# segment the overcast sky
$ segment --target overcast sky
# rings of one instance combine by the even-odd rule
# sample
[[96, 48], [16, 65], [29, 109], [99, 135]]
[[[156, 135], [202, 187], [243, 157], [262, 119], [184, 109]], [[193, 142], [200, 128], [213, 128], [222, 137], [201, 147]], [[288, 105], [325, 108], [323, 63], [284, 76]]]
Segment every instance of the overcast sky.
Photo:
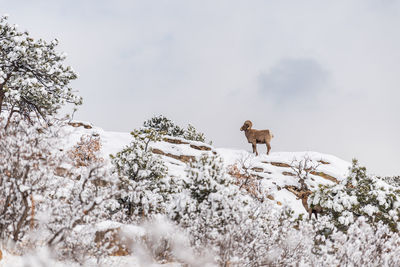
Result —
[[72, 0], [64, 1], [0, 0], [0, 14], [9, 13], [11, 22], [19, 24], [21, 30], [29, 30], [33, 37], [50, 40], [57, 37], [60, 42], [60, 50], [68, 53], [68, 63], [79, 73], [79, 79], [72, 84], [84, 98], [84, 103], [75, 117], [112, 131], [129, 131], [140, 126], [144, 120], [161, 113], [182, 125], [193, 124], [219, 147], [252, 149], [239, 129], [245, 120], [252, 120], [255, 129], [269, 128], [273, 131], [272, 151], [316, 151], [335, 155], [346, 160], [357, 158], [371, 173], [383, 175], [400, 175], [400, 30], [400, 0], [275, 1], [204, 1], [170, 0], [158, 1]]

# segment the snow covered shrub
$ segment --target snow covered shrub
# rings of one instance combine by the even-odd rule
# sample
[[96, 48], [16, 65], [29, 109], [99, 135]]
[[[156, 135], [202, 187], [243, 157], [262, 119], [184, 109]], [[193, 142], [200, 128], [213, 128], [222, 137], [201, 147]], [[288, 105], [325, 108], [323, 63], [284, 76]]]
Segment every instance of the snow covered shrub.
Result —
[[204, 251], [202, 249], [206, 248], [213, 253], [216, 263], [221, 266], [261, 266], [268, 265], [291, 264], [298, 258], [302, 258], [307, 248], [310, 252], [313, 245], [313, 236], [308, 232], [304, 233], [296, 229], [296, 224], [304, 222], [296, 222], [292, 219], [291, 212], [271, 206], [268, 202], [259, 200], [237, 186], [234, 179], [226, 173], [221, 158], [217, 155], [205, 155], [187, 167], [187, 176], [183, 183], [183, 189], [181, 194], [177, 194], [174, 202], [175, 206], [171, 214], [173, 219], [187, 231], [192, 245], [201, 256]]
[[197, 131], [193, 125], [188, 125], [187, 129], [182, 128], [169, 119], [162, 115], [160, 115], [152, 118], [146, 121], [145, 121], [143, 125], [145, 129], [154, 129], [155, 131], [162, 132], [163, 134], [175, 137], [181, 137], [187, 140], [205, 142], [205, 137], [203, 133]]
[[367, 175], [365, 167], [359, 166], [357, 160], [353, 160], [353, 164], [351, 168], [349, 177], [338, 184], [331, 186], [322, 186], [310, 196], [308, 201], [310, 205], [319, 205], [324, 209], [324, 214], [328, 214], [332, 219], [337, 227], [342, 230], [346, 231], [351, 224], [360, 216], [364, 216], [367, 222], [375, 226], [379, 221], [389, 226], [393, 231], [399, 231], [400, 201], [399, 203], [400, 192], [400, 188], [390, 185], [381, 179], [376, 177]]
[[198, 216], [201, 212], [203, 208], [206, 209], [210, 208], [215, 209], [219, 209], [219, 204], [227, 199], [221, 199], [233, 193], [234, 194], [238, 191], [233, 188], [232, 179], [224, 172], [222, 160], [218, 155], [214, 155], [210, 156], [205, 154], [195, 161], [190, 162], [186, 169], [187, 177], [182, 180], [182, 193], [178, 195], [177, 204], [174, 208], [173, 215], [174, 220], [179, 221], [184, 225], [186, 224], [190, 225], [191, 219]]
[[243, 189], [247, 191], [250, 195], [260, 201], [263, 201], [267, 194], [261, 186], [261, 182], [258, 178], [251, 170], [253, 168], [252, 161], [252, 157], [249, 155], [238, 160], [235, 164], [228, 166], [227, 171], [228, 169], [228, 174], [234, 178], [234, 183], [240, 188], [238, 189]]
[[[57, 136], [60, 132], [58, 126], [54, 124], [50, 127], [43, 127], [37, 122], [32, 125], [17, 114], [10, 120], [9, 127], [4, 129], [4, 120], [0, 121], [0, 194], [0, 238], [4, 241], [13, 240], [17, 251], [21, 253], [38, 245], [47, 244], [55, 249], [57, 255], [64, 257], [77, 256], [77, 248], [85, 244], [82, 233], [77, 234], [77, 229], [83, 225], [92, 224], [110, 217], [110, 210], [118, 204], [114, 196], [118, 189], [118, 180], [113, 180], [113, 176], [107, 174], [99, 162], [92, 162], [79, 168], [73, 166], [67, 152], [60, 150]], [[84, 255], [91, 251], [94, 255], [100, 249], [92, 245], [79, 251]], [[59, 169], [66, 170], [60, 173]]]
[[214, 254], [215, 262], [220, 266], [292, 266], [297, 262], [310, 263], [312, 249], [314, 245], [314, 239], [315, 231], [311, 224], [305, 221], [295, 222], [292, 218], [291, 212], [272, 206], [266, 202], [261, 203], [247, 195], [238, 194], [234, 197], [230, 196], [222, 196], [217, 200], [211, 200], [199, 205], [198, 214], [191, 219], [191, 225], [186, 225], [192, 245], [201, 256], [205, 247]]
[[172, 136], [177, 136], [182, 137], [185, 132], [186, 131], [177, 125], [172, 121], [166, 117], [162, 115], [158, 115], [160, 116], [155, 116], [152, 118], [144, 122], [143, 125], [145, 129], [153, 129], [158, 132], [162, 132], [167, 135]]
[[230, 165], [228, 168], [228, 174], [235, 178], [236, 179], [234, 183], [241, 189], [242, 188], [245, 190], [250, 194], [255, 197], [259, 197], [259, 184], [256, 177], [245, 169], [241, 168], [242, 167], [237, 164], [233, 164], [235, 165]]
[[[268, 206], [260, 211], [264, 212], [259, 215], [260, 218], [253, 227], [259, 227], [258, 234], [252, 245], [257, 250], [256, 253], [251, 250], [251, 247], [243, 246], [248, 250], [248, 254], [253, 256], [251, 262], [245, 258], [241, 260], [246, 263], [246, 266], [312, 266], [314, 243], [316, 228], [310, 220], [294, 220], [292, 211], [285, 209], [276, 209], [276, 207], [269, 207]], [[246, 231], [254, 231], [251, 227]]]
[[115, 155], [111, 155], [112, 161], [115, 168], [115, 172], [121, 180], [122, 186], [122, 194], [120, 200], [125, 210], [128, 215], [135, 215], [146, 216], [153, 213], [163, 213], [165, 209], [165, 204], [170, 193], [170, 189], [172, 182], [166, 175], [167, 169], [163, 162], [158, 155], [153, 154], [149, 144], [152, 142], [159, 142], [162, 138], [162, 134], [152, 128], [140, 131], [136, 130], [131, 133], [133, 141], [121, 151]]
[[183, 136], [184, 139], [189, 140], [202, 142], [206, 142], [206, 139], [204, 134], [200, 132], [198, 132], [196, 128], [193, 125], [189, 124], [188, 125], [186, 130], [185, 128], [185, 132]]
[[383, 177], [382, 179], [389, 184], [396, 187], [400, 188], [400, 176], [392, 176], [390, 177]]
[[200, 249], [211, 244], [211, 240], [216, 239], [220, 236], [225, 234], [235, 217], [235, 213], [234, 209], [238, 209], [241, 205], [236, 201], [235, 196], [238, 192], [237, 187], [233, 185], [231, 177], [225, 174], [221, 158], [217, 155], [210, 155], [204, 154], [201, 158], [191, 162], [186, 169], [187, 177], [182, 182], [181, 192], [174, 195], [170, 214], [171, 218], [188, 231], [191, 239], [192, 244], [195, 248]]
[[16, 116], [10, 122], [9, 126], [5, 131], [4, 127], [5, 123], [4, 119], [0, 119], [0, 191], [0, 237], [4, 240], [11, 239], [16, 242], [21, 241], [30, 228], [34, 227], [36, 223], [35, 212], [35, 199], [39, 198], [47, 188], [48, 181], [52, 178], [54, 169], [59, 163], [58, 157], [52, 152], [53, 141], [47, 133], [40, 134], [44, 129], [38, 124], [31, 125], [21, 119], [20, 116]]
[[19, 113], [30, 119], [32, 111], [38, 117], [42, 117], [55, 114], [61, 107], [64, 103], [71, 103], [78, 105], [82, 103], [82, 99], [74, 94], [73, 90], [68, 86], [71, 81], [77, 78], [77, 76], [70, 66], [63, 65], [66, 55], [55, 51], [58, 44], [56, 39], [49, 43], [41, 39], [35, 41], [27, 32], [18, 31], [17, 26], [9, 24], [6, 16], [1, 16], [0, 22], [0, 110], [8, 110], [10, 117], [15, 113]]
[[101, 148], [101, 143], [99, 135], [83, 135], [78, 143], [69, 151], [69, 155], [74, 162], [75, 167], [87, 166], [96, 162], [100, 163], [104, 160], [97, 155]]
[[45, 227], [42, 232], [48, 232], [47, 244], [55, 249], [60, 257], [72, 258], [79, 261], [89, 253], [92, 255], [103, 254], [107, 255], [113, 248], [105, 247], [100, 248], [93, 242], [94, 238], [93, 233], [79, 230], [88, 225], [93, 225], [99, 222], [110, 218], [112, 210], [118, 206], [117, 200], [115, 199], [118, 192], [119, 181], [113, 176], [107, 173], [101, 164], [95, 162], [87, 166], [72, 170], [67, 177], [54, 177], [48, 184], [49, 190], [45, 196], [49, 200], [42, 204], [38, 212], [41, 218], [41, 222]]
[[189, 190], [191, 196], [198, 204], [202, 203], [209, 198], [210, 194], [217, 193], [219, 189], [223, 188], [228, 187], [232, 184], [232, 179], [226, 175], [224, 171], [222, 159], [218, 155], [214, 155], [210, 156], [204, 153], [198, 160], [190, 162], [187, 171], [187, 181], [184, 186]]
[[310, 173], [312, 173], [316, 171], [320, 164], [320, 163], [312, 161], [311, 157], [306, 156], [305, 157], [299, 160], [300, 159], [293, 159], [291, 163], [289, 164], [291, 168], [295, 175], [298, 179], [301, 187], [300, 190], [305, 191], [305, 190], [309, 190], [307, 183], [307, 181], [309, 178]]
[[377, 222], [376, 226], [371, 226], [365, 217], [361, 215], [354, 223], [350, 225], [346, 233], [335, 230], [330, 236], [330, 238], [325, 240], [325, 244], [319, 254], [314, 257], [314, 264], [320, 266], [400, 266], [400, 238], [399, 234], [391, 231], [391, 229], [381, 222]]

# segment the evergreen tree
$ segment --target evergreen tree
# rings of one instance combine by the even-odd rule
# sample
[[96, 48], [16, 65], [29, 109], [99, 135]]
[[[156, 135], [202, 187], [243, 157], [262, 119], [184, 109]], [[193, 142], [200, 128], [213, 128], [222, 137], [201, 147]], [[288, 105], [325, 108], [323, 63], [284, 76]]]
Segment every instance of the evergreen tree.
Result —
[[152, 118], [144, 122], [143, 125], [145, 129], [152, 129], [154, 130], [170, 136], [178, 137], [182, 137], [186, 131], [177, 125], [172, 121], [166, 117], [162, 115], [158, 115], [160, 116], [155, 116]]
[[161, 140], [162, 136], [160, 133], [152, 129], [148, 129], [144, 131], [135, 130], [131, 133], [133, 140], [129, 145], [115, 155], [111, 155], [112, 160], [115, 170], [121, 181], [123, 187], [122, 194], [120, 201], [125, 210], [128, 215], [137, 215], [146, 216], [155, 213], [162, 213], [164, 210], [164, 203], [168, 195], [171, 182], [167, 180], [166, 176], [167, 168], [158, 156], [153, 154], [149, 145], [152, 142], [157, 142]]
[[62, 64], [66, 57], [65, 54], [55, 51], [59, 41], [55, 39], [49, 43], [41, 39], [35, 40], [31, 37], [28, 32], [22, 32], [18, 30], [16, 25], [9, 24], [6, 15], [0, 18], [0, 112], [7, 109], [11, 117], [13, 113], [20, 113], [25, 117], [31, 119], [33, 113], [38, 117], [43, 117], [54, 114], [66, 103], [71, 103], [77, 105], [82, 104], [82, 99], [75, 94], [69, 84], [73, 80], [77, 78], [77, 74], [73, 71], [71, 67]]
[[393, 231], [398, 231], [400, 224], [400, 188], [396, 186], [390, 185], [380, 178], [374, 176], [368, 175], [365, 167], [359, 166], [357, 160], [353, 160], [353, 164], [350, 170], [350, 175], [344, 180], [338, 184], [331, 186], [322, 186], [310, 196], [308, 201], [311, 206], [316, 205], [320, 205], [323, 209], [323, 213], [330, 217], [338, 229], [346, 232], [350, 225], [355, 222], [357, 218], [362, 216], [366, 218], [366, 221], [372, 225], [377, 225], [378, 221], [388, 225]]
[[186, 129], [176, 125], [173, 121], [162, 115], [158, 115], [160, 116], [155, 116], [148, 120], [143, 123], [144, 129], [152, 129], [159, 132], [170, 136], [183, 138], [187, 140], [197, 141], [202, 142], [206, 142], [204, 133], [198, 132], [193, 125], [189, 124]]
[[190, 140], [204, 142], [206, 142], [205, 137], [203, 133], [197, 131], [196, 129], [193, 125], [189, 124], [183, 136], [185, 139]]

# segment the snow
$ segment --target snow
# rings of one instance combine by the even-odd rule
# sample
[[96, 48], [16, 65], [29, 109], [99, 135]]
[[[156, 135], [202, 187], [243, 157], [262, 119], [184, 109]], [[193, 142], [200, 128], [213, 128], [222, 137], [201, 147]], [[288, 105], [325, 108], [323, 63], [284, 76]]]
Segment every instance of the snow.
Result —
[[124, 225], [121, 229], [122, 234], [126, 236], [130, 236], [141, 237], [145, 235], [146, 234], [146, 230], [142, 227], [134, 225]]
[[114, 229], [120, 227], [121, 227], [122, 224], [118, 222], [110, 221], [106, 220], [108, 221], [103, 221], [95, 225], [96, 230], [101, 231], [105, 231], [110, 229]]
[[276, 191], [273, 196], [274, 196], [275, 200], [290, 208], [294, 211], [296, 215], [302, 214], [306, 214], [307, 213], [304, 207], [301, 202], [301, 200], [298, 200], [294, 194], [289, 191], [285, 189], [284, 189], [280, 191]]

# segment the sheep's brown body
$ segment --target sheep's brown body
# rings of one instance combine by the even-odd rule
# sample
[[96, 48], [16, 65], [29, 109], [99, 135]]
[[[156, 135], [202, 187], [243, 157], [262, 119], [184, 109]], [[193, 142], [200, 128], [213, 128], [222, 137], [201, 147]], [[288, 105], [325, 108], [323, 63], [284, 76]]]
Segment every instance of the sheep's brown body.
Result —
[[261, 130], [251, 129], [252, 125], [252, 121], [246, 120], [240, 130], [245, 132], [245, 135], [248, 141], [248, 142], [252, 144], [253, 152], [254, 153], [258, 154], [256, 146], [256, 144], [266, 144], [267, 148], [267, 154], [269, 154], [271, 147], [270, 143], [273, 136], [270, 131], [271, 130]]
[[299, 197], [302, 201], [302, 203], [304, 207], [308, 213], [309, 215], [309, 219], [313, 218], [312, 217], [312, 214], [316, 214], [315, 215], [316, 220], [318, 217], [318, 213], [322, 213], [322, 207], [318, 205], [317, 206], [309, 207], [308, 204], [308, 198], [311, 193], [311, 191], [307, 191], [305, 192], [301, 192], [299, 195]]

